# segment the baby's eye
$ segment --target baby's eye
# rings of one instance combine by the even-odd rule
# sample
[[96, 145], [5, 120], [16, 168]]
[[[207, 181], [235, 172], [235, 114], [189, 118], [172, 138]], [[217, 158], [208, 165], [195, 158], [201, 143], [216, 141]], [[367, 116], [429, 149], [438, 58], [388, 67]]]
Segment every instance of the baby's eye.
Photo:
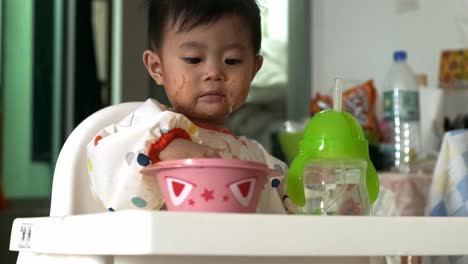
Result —
[[225, 62], [226, 64], [231, 65], [236, 65], [241, 63], [241, 60], [237, 59], [226, 59]]
[[198, 58], [195, 57], [191, 58], [184, 58], [184, 61], [189, 64], [197, 64], [201, 62], [201, 58]]

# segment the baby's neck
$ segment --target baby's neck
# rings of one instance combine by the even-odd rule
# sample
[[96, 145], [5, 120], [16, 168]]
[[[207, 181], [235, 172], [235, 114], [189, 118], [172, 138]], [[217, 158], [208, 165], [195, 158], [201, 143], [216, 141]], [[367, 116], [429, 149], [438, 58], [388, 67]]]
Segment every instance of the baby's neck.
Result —
[[195, 120], [191, 120], [194, 124], [200, 127], [205, 128], [226, 129], [225, 128], [224, 124], [214, 123], [216, 122], [210, 122]]
[[231, 135], [235, 137], [237, 137], [232, 131], [228, 129], [223, 126], [221, 126], [205, 123], [198, 122], [192, 121], [195, 125], [201, 128], [210, 130], [215, 131], [222, 133]]
[[172, 108], [170, 110], [175, 112], [180, 113], [187, 117], [191, 122], [200, 127], [209, 127], [219, 129], [225, 129], [225, 121], [224, 119], [222, 120], [208, 119], [200, 118], [195, 117], [183, 112], [178, 112], [176, 109]]

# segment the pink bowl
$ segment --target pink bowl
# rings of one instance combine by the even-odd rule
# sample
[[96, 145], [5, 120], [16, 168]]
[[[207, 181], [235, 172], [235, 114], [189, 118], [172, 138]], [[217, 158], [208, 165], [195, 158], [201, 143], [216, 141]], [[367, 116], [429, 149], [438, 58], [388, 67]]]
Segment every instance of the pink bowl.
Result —
[[142, 170], [142, 174], [152, 175], [156, 176], [168, 210], [173, 211], [218, 212], [252, 213], [256, 212], [256, 208], [267, 177], [267, 176], [276, 173], [264, 164], [256, 162], [239, 160], [217, 159], [184, 159], [182, 160], [175, 160], [163, 161], [147, 167]]

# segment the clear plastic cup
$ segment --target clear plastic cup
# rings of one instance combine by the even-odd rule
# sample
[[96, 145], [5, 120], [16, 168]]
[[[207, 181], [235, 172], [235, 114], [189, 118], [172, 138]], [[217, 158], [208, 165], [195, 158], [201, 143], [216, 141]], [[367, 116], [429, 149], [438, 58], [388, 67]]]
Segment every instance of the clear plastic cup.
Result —
[[304, 184], [305, 202], [304, 206], [298, 209], [299, 213], [305, 214], [322, 215], [371, 215], [371, 207], [365, 184], [366, 169], [367, 164], [365, 160], [343, 159], [324, 159], [311, 161], [304, 167]]

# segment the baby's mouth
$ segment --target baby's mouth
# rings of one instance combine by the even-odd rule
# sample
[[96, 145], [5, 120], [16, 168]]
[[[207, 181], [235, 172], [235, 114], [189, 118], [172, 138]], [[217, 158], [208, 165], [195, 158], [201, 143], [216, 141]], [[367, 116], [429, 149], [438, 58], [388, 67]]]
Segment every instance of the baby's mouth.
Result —
[[202, 94], [199, 98], [200, 99], [205, 102], [212, 103], [223, 101], [224, 101], [225, 97], [225, 95], [223, 92], [216, 90], [214, 91], [208, 91]]

